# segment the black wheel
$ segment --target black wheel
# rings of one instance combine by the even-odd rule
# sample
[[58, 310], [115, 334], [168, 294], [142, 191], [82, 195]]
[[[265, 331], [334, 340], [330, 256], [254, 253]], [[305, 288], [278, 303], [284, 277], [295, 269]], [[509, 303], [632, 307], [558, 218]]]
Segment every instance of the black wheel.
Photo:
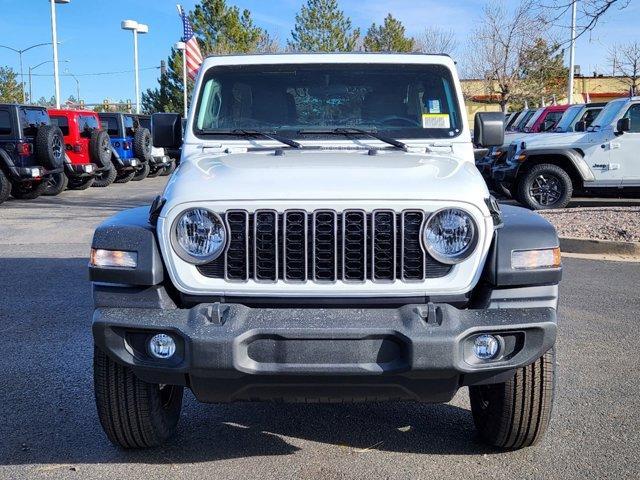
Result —
[[152, 139], [151, 134], [149, 130], [145, 128], [138, 128], [134, 135], [133, 144], [133, 148], [135, 157], [139, 159], [145, 163], [149, 163], [152, 159]]
[[58, 173], [50, 175], [44, 182], [46, 185], [44, 190], [42, 194], [46, 196], [57, 196], [67, 188], [68, 182], [68, 178], [63, 171], [62, 173]]
[[62, 168], [65, 154], [65, 150], [63, 136], [59, 127], [52, 125], [45, 125], [38, 128], [34, 143], [34, 153], [40, 164], [52, 170]]
[[548, 164], [540, 164], [534, 166], [519, 179], [517, 186], [517, 200], [533, 210], [560, 208], [566, 207], [570, 200], [573, 192], [573, 187], [571, 179], [565, 170], [556, 165]]
[[471, 407], [475, 425], [481, 439], [489, 445], [506, 449], [517, 449], [534, 445], [540, 441], [547, 429], [552, 412], [555, 384], [555, 354], [553, 348], [532, 364], [518, 369], [512, 379], [504, 383], [469, 387]]
[[135, 170], [130, 170], [118, 174], [115, 180], [115, 183], [119, 183], [123, 184], [128, 182], [132, 180], [133, 179], [136, 172]]
[[92, 186], [94, 182], [94, 177], [83, 177], [81, 178], [75, 178], [69, 179], [68, 189], [73, 190], [85, 190]]
[[106, 131], [94, 129], [91, 133], [89, 145], [89, 150], [91, 161], [97, 164], [100, 169], [111, 164], [111, 155], [112, 155], [110, 139]]
[[150, 166], [150, 169], [147, 178], [154, 178], [160, 175], [161, 172], [164, 171], [164, 166]]
[[145, 383], [138, 379], [130, 369], [114, 362], [97, 347], [94, 347], [94, 390], [99, 420], [107, 436], [112, 443], [125, 449], [154, 447], [161, 445], [174, 435], [180, 415], [183, 395], [183, 387]]
[[150, 170], [150, 166], [149, 163], [143, 163], [141, 167], [135, 171], [135, 173], [132, 179], [134, 181], [140, 181], [145, 179], [148, 175]]
[[112, 184], [116, 180], [117, 172], [115, 166], [111, 165], [112, 167], [106, 170], [98, 171], [94, 178], [93, 187], [106, 187]]
[[33, 181], [21, 182], [12, 184], [11, 194], [14, 198], [28, 200], [37, 198], [42, 195], [47, 185], [45, 180], [41, 180], [39, 181]]
[[166, 176], [170, 175], [175, 171], [176, 167], [176, 161], [172, 159], [171, 160], [169, 164], [170, 165], [165, 166], [161, 173], [159, 174], [162, 176]]
[[5, 174], [0, 170], [0, 204], [7, 200], [11, 193], [11, 184]]

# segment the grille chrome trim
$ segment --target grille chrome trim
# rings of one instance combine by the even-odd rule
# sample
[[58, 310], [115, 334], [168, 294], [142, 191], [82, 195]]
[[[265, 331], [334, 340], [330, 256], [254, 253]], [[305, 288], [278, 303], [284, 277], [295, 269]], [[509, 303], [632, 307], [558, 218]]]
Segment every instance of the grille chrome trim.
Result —
[[[272, 209], [259, 209], [254, 212], [253, 217], [254, 220], [253, 225], [253, 280], [262, 283], [277, 283], [279, 277], [278, 266], [279, 268], [278, 245], [278, 224], [279, 216], [277, 211]], [[258, 217], [262, 214], [273, 214], [273, 232], [274, 238], [273, 242], [274, 266], [274, 275], [272, 280], [259, 278], [258, 271], [260, 267], [258, 265]]]
[[[289, 209], [284, 211], [282, 219], [283, 251], [283, 260], [282, 264], [283, 274], [283, 279], [285, 282], [298, 283], [302, 283], [308, 280], [308, 264], [309, 250], [308, 245], [309, 215], [307, 211], [299, 209]], [[303, 228], [303, 279], [292, 279], [288, 277], [287, 262], [287, 221], [290, 214], [301, 213], [304, 219]]]
[[412, 209], [402, 210], [401, 217], [401, 225], [400, 229], [401, 241], [401, 260], [400, 277], [403, 282], [421, 282], [425, 280], [426, 276], [426, 252], [420, 237], [418, 241], [419, 247], [422, 253], [422, 273], [420, 278], [407, 278], [406, 271], [406, 241], [405, 243], [406, 234], [405, 230], [406, 226], [406, 218], [408, 214], [418, 214], [422, 216], [419, 229], [420, 236], [422, 236], [423, 229], [427, 216], [425, 212], [421, 210]]
[[[229, 210], [224, 214], [225, 223], [227, 227], [229, 240], [223, 256], [224, 258], [224, 280], [232, 282], [247, 282], [250, 276], [250, 224], [249, 213], [245, 210], [235, 209], [237, 210]], [[229, 277], [228, 271], [229, 269], [228, 252], [231, 247], [231, 243], [233, 242], [231, 227], [229, 220], [230, 213], [231, 215], [238, 214], [244, 214], [245, 220], [245, 273], [244, 278], [238, 279]]]
[[[395, 211], [387, 209], [372, 210], [371, 219], [371, 280], [374, 282], [394, 282], [397, 278], [397, 250], [398, 246], [397, 237], [397, 215]], [[376, 251], [376, 218], [378, 214], [388, 214], [391, 216], [392, 224], [391, 230], [392, 250], [392, 274], [390, 279], [380, 279], [376, 278], [376, 262], [377, 258]]]
[[[354, 282], [361, 283], [367, 280], [367, 214], [364, 210], [358, 209], [350, 209], [342, 211], [342, 266], [341, 279], [345, 282]], [[363, 236], [362, 249], [363, 253], [362, 268], [362, 279], [351, 279], [347, 278], [348, 273], [347, 258], [347, 215], [356, 214], [362, 215], [362, 226]]]
[[[338, 256], [338, 215], [335, 210], [325, 209], [314, 210], [312, 217], [312, 230], [313, 234], [312, 239], [312, 278], [314, 282], [323, 283], [332, 283], [338, 281], [338, 264], [337, 260]], [[317, 229], [317, 217], [321, 214], [331, 214], [333, 217], [333, 271], [333, 279], [328, 280], [324, 279], [318, 279], [317, 276]]]

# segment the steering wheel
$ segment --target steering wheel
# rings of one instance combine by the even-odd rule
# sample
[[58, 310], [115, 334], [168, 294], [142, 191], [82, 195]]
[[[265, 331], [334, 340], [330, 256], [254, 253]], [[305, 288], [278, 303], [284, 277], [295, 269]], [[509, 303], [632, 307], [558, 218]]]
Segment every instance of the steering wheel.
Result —
[[396, 116], [386, 116], [379, 120], [383, 125], [401, 126], [405, 125], [414, 127], [421, 126], [416, 120], [404, 117]]

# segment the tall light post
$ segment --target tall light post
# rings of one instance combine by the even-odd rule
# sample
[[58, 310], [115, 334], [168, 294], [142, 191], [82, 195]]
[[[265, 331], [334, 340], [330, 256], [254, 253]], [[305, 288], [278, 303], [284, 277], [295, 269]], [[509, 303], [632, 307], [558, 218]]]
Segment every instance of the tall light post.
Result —
[[133, 32], [134, 46], [134, 59], [135, 87], [136, 109], [136, 113], [140, 114], [140, 97], [139, 78], [138, 55], [138, 34], [147, 34], [150, 28], [146, 25], [133, 20], [125, 20], [121, 22], [121, 28], [125, 30], [130, 30]]
[[53, 54], [54, 76], [54, 84], [55, 94], [56, 108], [60, 109], [60, 86], [59, 81], [58, 58], [57, 28], [56, 15], [56, 8], [55, 4], [66, 4], [70, 3], [70, 0], [49, 0], [51, 9], [51, 22], [52, 38]]
[[182, 52], [183, 68], [182, 67], [183, 81], [183, 110], [184, 114], [183, 115], [185, 119], [187, 116], [187, 108], [188, 110], [187, 102], [187, 73], [186, 50], [186, 46], [185, 42], [179, 41], [173, 47]]
[[23, 103], [26, 103], [26, 94], [24, 78], [23, 71], [23, 63], [22, 54], [32, 49], [40, 46], [49, 45], [51, 42], [44, 42], [46, 43], [41, 43], [30, 46], [24, 49], [16, 49], [12, 47], [4, 45], [0, 45], [0, 48], [4, 48], [12, 51], [18, 53], [19, 56], [20, 74], [22, 91]]
[[572, 0], [571, 40], [570, 47], [569, 73], [568, 90], [568, 102], [570, 106], [573, 102], [574, 78], [575, 60], [576, 23], [577, 7], [577, 0]]
[[[35, 103], [33, 102], [32, 89], [32, 71], [39, 67], [40, 66], [49, 63], [53, 63], [52, 59], [42, 62], [34, 66], [30, 66], [28, 70], [29, 72], [28, 76], [29, 82], [29, 94], [30, 104]], [[59, 60], [58, 63], [69, 63], [69, 60], [64, 59], [66, 60]]]

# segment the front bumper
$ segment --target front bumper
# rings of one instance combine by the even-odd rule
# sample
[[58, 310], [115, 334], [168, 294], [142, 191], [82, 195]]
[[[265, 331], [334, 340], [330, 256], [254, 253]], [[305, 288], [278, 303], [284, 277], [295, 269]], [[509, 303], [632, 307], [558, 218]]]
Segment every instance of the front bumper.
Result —
[[[531, 363], [554, 345], [556, 333], [556, 310], [546, 307], [507, 309], [461, 310], [448, 304], [408, 305], [398, 308], [331, 309], [317, 308], [252, 308], [238, 304], [198, 304], [190, 309], [128, 308], [96, 308], [93, 320], [94, 342], [116, 361], [131, 368], [143, 380], [154, 383], [188, 385], [200, 401], [223, 402], [239, 400], [317, 400], [322, 401], [408, 399], [433, 402], [445, 402], [451, 399], [460, 386], [504, 381], [513, 374], [514, 369]], [[481, 333], [497, 334], [501, 340], [502, 352], [496, 360], [481, 362], [472, 355], [472, 340]], [[155, 360], [146, 351], [147, 342], [151, 335], [161, 332], [168, 333], [176, 339], [177, 353], [169, 360]]]
[[515, 181], [521, 164], [516, 163], [506, 162], [498, 165], [494, 165], [491, 169], [491, 178], [497, 183], [501, 183], [507, 185], [512, 185]]
[[171, 160], [167, 155], [162, 155], [164, 156], [158, 156], [152, 157], [151, 164], [151, 165], [158, 166], [164, 166], [169, 165], [169, 164]]
[[20, 167], [12, 166], [9, 169], [11, 179], [15, 182], [27, 182], [29, 181], [40, 180], [53, 174], [59, 173], [64, 171], [64, 167], [53, 169], [47, 169], [41, 166]]

